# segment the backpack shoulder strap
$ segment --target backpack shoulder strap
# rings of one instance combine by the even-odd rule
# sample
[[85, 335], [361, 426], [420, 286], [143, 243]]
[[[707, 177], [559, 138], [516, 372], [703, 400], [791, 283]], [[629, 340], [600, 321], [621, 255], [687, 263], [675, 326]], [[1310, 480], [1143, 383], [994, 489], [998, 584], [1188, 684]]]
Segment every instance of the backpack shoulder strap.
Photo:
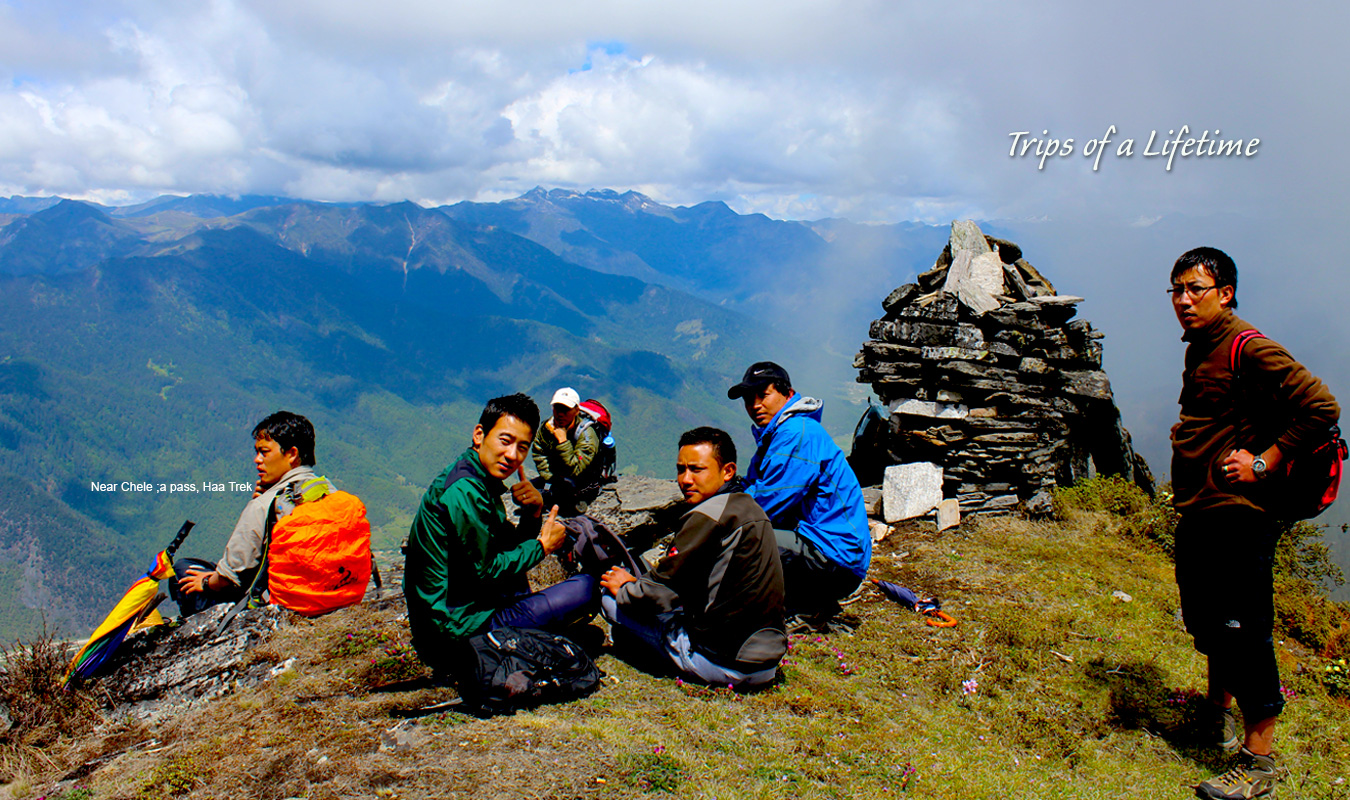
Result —
[[1259, 338], [1265, 338], [1263, 334], [1258, 330], [1254, 329], [1249, 329], [1241, 332], [1234, 338], [1230, 347], [1230, 369], [1234, 375], [1238, 374], [1240, 366], [1242, 352], [1247, 342]]
[[262, 589], [260, 582], [267, 573], [268, 563], [268, 557], [272, 532], [278, 516], [277, 509], [279, 492], [270, 505], [264, 528], [262, 539], [262, 547], [260, 560], [251, 582], [242, 595], [224, 616], [218, 626], [216, 636], [221, 635], [241, 610], [249, 606]]

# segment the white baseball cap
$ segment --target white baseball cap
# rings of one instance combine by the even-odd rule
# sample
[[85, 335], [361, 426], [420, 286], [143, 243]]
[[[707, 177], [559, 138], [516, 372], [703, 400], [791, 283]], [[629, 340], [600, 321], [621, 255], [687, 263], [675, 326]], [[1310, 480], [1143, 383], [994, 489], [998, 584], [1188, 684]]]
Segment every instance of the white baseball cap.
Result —
[[569, 387], [565, 387], [556, 391], [552, 399], [551, 404], [556, 405], [562, 405], [569, 408], [574, 408], [578, 406], [580, 401], [579, 394], [573, 389]]

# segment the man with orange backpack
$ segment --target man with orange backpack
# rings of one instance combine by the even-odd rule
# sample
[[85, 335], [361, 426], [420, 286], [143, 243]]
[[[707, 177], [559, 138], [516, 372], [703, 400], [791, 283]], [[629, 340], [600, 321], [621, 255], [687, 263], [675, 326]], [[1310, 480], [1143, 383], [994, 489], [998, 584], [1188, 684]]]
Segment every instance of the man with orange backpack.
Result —
[[169, 582], [170, 594], [185, 617], [221, 603], [238, 601], [254, 582], [266, 554], [270, 522], [283, 517], [305, 500], [302, 487], [314, 494], [320, 481], [324, 495], [333, 490], [330, 482], [315, 475], [315, 434], [313, 426], [305, 417], [285, 410], [269, 415], [252, 430], [258, 479], [254, 496], [242, 512], [220, 560], [216, 562], [192, 558], [179, 559], [174, 565], [175, 579]]

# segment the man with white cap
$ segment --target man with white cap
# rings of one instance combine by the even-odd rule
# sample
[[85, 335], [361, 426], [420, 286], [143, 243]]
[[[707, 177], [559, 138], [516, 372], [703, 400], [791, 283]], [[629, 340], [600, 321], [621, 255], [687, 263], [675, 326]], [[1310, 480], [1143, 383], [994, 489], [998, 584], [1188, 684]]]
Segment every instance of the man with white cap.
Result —
[[584, 511], [595, 495], [586, 489], [599, 482], [590, 479], [589, 471], [596, 460], [601, 445], [599, 433], [593, 426], [592, 420], [579, 412], [580, 396], [572, 387], [562, 387], [552, 397], [552, 417], [544, 421], [536, 435], [533, 447], [533, 459], [539, 475], [538, 484], [544, 492], [546, 503], [558, 505], [562, 516], [571, 516]]

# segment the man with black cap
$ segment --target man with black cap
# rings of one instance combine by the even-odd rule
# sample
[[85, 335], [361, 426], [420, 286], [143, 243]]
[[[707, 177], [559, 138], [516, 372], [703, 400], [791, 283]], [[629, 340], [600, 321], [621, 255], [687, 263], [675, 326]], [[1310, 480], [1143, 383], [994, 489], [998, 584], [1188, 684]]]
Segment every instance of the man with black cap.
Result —
[[844, 455], [820, 424], [823, 402], [794, 392], [787, 372], [776, 363], [764, 361], [748, 367], [741, 382], [728, 390], [729, 399], [742, 399], [758, 446], [746, 475], [746, 490], [772, 519], [785, 575], [788, 613], [815, 615], [838, 612], [838, 601], [856, 589], [870, 566], [871, 541], [861, 488]]

